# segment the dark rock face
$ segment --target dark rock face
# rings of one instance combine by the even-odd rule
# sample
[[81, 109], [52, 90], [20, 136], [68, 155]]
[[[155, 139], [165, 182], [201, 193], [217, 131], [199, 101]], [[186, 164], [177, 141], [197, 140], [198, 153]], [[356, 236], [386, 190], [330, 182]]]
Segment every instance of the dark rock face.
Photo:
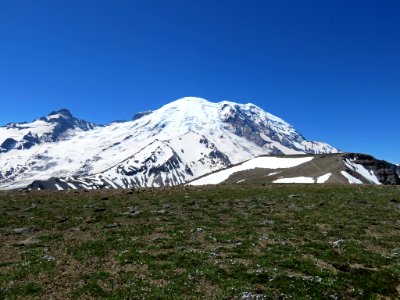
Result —
[[14, 149], [17, 143], [17, 141], [11, 138], [8, 138], [1, 144], [0, 149], [0, 153], [5, 152], [7, 152], [11, 150], [12, 149]]
[[217, 149], [214, 149], [210, 154], [209, 156], [212, 160], [213, 158], [213, 163], [215, 164], [214, 160], [222, 161], [223, 165], [227, 166], [231, 165], [231, 163], [228, 157], [223, 153]]
[[37, 135], [32, 135], [32, 134], [30, 131], [28, 134], [24, 136], [20, 147], [16, 148], [19, 149], [29, 149], [35, 145], [40, 143], [40, 141]]
[[51, 179], [40, 181], [42, 180], [35, 181], [30, 184], [27, 188], [29, 189], [38, 190], [52, 190], [56, 189], [56, 186], [54, 185], [58, 184], [62, 187], [67, 184], [61, 182], [59, 179], [55, 178], [49, 178]]
[[23, 137], [21, 141], [17, 141], [11, 138], [8, 138], [1, 144], [0, 149], [0, 153], [4, 153], [14, 149], [22, 150], [23, 149], [29, 149], [35, 145], [40, 143], [40, 141], [37, 135], [34, 135], [30, 132], [24, 136]]
[[[244, 137], [250, 141], [261, 147], [262, 147], [266, 144], [265, 140], [261, 138], [260, 133], [260, 128], [253, 122], [251, 122], [244, 112], [241, 111], [239, 107], [234, 107], [236, 108], [231, 107], [229, 112], [230, 112], [229, 116], [224, 120], [227, 124], [231, 125], [233, 129], [235, 134], [239, 136]], [[225, 109], [230, 105], [226, 104], [220, 108]], [[271, 133], [270, 137], [272, 138], [273, 132], [269, 132]]]
[[[295, 143], [300, 143], [305, 140], [303, 136], [293, 130], [290, 134], [283, 134], [274, 130], [272, 124], [275, 122], [271, 120], [266, 120], [262, 121], [258, 120], [258, 111], [249, 110], [243, 111], [239, 105], [233, 106], [226, 104], [221, 107], [221, 110], [229, 109], [227, 115], [224, 119], [224, 122], [229, 125], [235, 134], [241, 137], [243, 137], [259, 146], [268, 148], [272, 154], [279, 155], [284, 153], [272, 145], [270, 146], [271, 142], [265, 140], [264, 136], [268, 136], [273, 141], [275, 141], [291, 149], [302, 151], [304, 149], [299, 149], [294, 146]], [[308, 153], [313, 153], [313, 151], [309, 149]]]
[[[53, 111], [48, 114], [48, 116], [53, 116], [60, 115], [67, 119], [72, 119], [74, 118], [71, 112], [67, 109], [64, 108], [56, 111]], [[47, 120], [47, 119], [45, 116], [44, 118], [40, 118], [43, 120]]]
[[228, 157], [223, 153], [216, 148], [215, 144], [214, 144], [208, 140], [205, 136], [201, 136], [203, 137], [199, 140], [200, 144], [203, 144], [207, 146], [207, 148], [214, 149], [210, 152], [209, 157], [210, 159], [211, 157], [213, 164], [217, 163], [214, 161], [220, 161], [222, 162], [224, 166], [229, 166], [231, 163]]
[[377, 160], [372, 156], [364, 154], [352, 153], [347, 153], [342, 156], [346, 159], [354, 160], [354, 163], [360, 164], [364, 166], [368, 171], [373, 171], [376, 176], [381, 183], [387, 185], [400, 185], [399, 167], [395, 165], [382, 160]]

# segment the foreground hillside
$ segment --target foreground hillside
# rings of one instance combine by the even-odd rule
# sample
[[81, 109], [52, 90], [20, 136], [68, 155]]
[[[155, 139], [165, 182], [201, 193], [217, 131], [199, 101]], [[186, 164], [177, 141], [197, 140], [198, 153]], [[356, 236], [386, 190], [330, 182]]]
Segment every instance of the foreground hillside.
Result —
[[306, 298], [341, 299], [345, 298], [400, 297], [400, 188], [396, 186], [277, 185], [259, 185], [226, 185], [203, 187], [176, 187], [167, 189], [50, 192], [38, 191], [0, 191], [0, 298], [35, 297], [46, 299], [53, 298], [149, 298], [218, 298], [223, 299]]
[[[333, 154], [312, 155], [308, 154], [299, 155], [273, 156], [261, 156], [203, 176], [189, 183], [191, 185], [201, 185], [225, 183], [235, 184], [262, 183], [300, 183], [355, 184], [400, 185], [400, 170], [398, 166], [375, 158], [369, 155], [354, 153], [337, 153]], [[32, 188], [46, 188], [45, 184], [38, 184]]]

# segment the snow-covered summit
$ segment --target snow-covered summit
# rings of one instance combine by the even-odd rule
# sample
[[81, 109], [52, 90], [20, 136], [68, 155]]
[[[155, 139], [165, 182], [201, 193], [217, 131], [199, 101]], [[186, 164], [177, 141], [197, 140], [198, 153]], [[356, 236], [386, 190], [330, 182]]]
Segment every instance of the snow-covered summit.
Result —
[[71, 112], [67, 109], [64, 108], [57, 111], [53, 111], [48, 114], [44, 119], [48, 120], [52, 119], [56, 119], [61, 118], [70, 119], [74, 118]]
[[[131, 168], [124, 163], [124, 169], [135, 169], [129, 176], [122, 172], [115, 177], [121, 182], [134, 182], [134, 186], [141, 185], [146, 178], [157, 178], [157, 185], [169, 184], [192, 180], [197, 177], [228, 165], [237, 163], [260, 155], [269, 154], [329, 153], [338, 151], [326, 143], [308, 141], [288, 123], [252, 104], [240, 104], [228, 101], [214, 103], [201, 98], [185, 97], [165, 105], [157, 110], [140, 113], [130, 121], [114, 123], [102, 126], [74, 118], [68, 110], [64, 109], [52, 113], [31, 123], [18, 123], [0, 127], [0, 188], [22, 186], [35, 180], [41, 180], [53, 177], [77, 177], [93, 178], [94, 174], [100, 175], [104, 172], [118, 166], [129, 158], [136, 156], [128, 161], [137, 166]], [[137, 153], [153, 143], [159, 141], [158, 153], [169, 153], [173, 150], [173, 160], [169, 160], [168, 165], [154, 167], [155, 159], [162, 161], [157, 153], [151, 153], [146, 157]], [[182, 171], [178, 181], [176, 172], [166, 171], [173, 167]], [[107, 172], [108, 179], [113, 173]]]
[[74, 135], [74, 131], [87, 131], [95, 128], [97, 126], [93, 123], [78, 119], [73, 116], [69, 110], [65, 109], [51, 112], [46, 116], [35, 120], [29, 123], [10, 123], [0, 128], [0, 152], [7, 152], [15, 149], [18, 150], [28, 149], [41, 143], [54, 142], [67, 138]]
[[147, 120], [151, 120], [152, 123], [157, 123], [154, 128], [164, 129], [168, 128], [179, 129], [180, 133], [183, 131], [193, 131], [200, 132], [206, 136], [210, 135], [220, 139], [222, 133], [232, 133], [236, 136], [243, 137], [269, 152], [276, 154], [315, 153], [337, 152], [336, 149], [324, 143], [306, 141], [304, 137], [294, 129], [295, 128], [280, 118], [273, 115], [253, 104], [240, 104], [228, 101], [224, 101], [217, 103], [210, 102], [202, 98], [188, 97], [177, 100], [162, 107], [158, 110], [152, 113]]

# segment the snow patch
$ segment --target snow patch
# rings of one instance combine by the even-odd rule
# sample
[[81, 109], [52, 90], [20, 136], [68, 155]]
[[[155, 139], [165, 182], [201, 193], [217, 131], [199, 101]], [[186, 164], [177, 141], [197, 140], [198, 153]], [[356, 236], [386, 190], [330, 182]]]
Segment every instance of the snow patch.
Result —
[[313, 157], [288, 158], [278, 157], [257, 157], [241, 164], [227, 169], [222, 170], [212, 174], [206, 176], [189, 183], [191, 185], [198, 185], [217, 184], [222, 182], [226, 180], [233, 174], [237, 172], [259, 168], [272, 169], [276, 169], [289, 168], [294, 167], [307, 162], [312, 161]]
[[360, 180], [354, 177], [345, 171], [341, 171], [341, 174], [348, 179], [349, 183], [352, 184], [363, 184]]
[[317, 178], [316, 182], [319, 183], [324, 183], [329, 179], [332, 174], [331, 173], [327, 173], [327, 174], [321, 176]]
[[63, 189], [60, 185], [56, 184], [55, 183], [55, 188], [56, 186], [57, 190], [63, 190]]
[[315, 183], [315, 182], [314, 178], [310, 177], [299, 176], [301, 177], [285, 178], [281, 178], [274, 181], [272, 182], [275, 183]]
[[271, 176], [281, 173], [281, 171], [276, 171], [278, 172], [273, 172], [266, 175], [264, 176]]
[[71, 183], [67, 182], [66, 182], [68, 186], [69, 186], [73, 189], [77, 189], [77, 187]]

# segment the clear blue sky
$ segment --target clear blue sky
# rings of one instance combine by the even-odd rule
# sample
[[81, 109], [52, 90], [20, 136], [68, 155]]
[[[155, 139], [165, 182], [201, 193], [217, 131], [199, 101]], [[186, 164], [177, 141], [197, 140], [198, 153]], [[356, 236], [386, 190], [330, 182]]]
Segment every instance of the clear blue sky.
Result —
[[241, 1], [195, 0], [170, 1], [76, 0], [60, 1], [0, 0], [0, 124], [15, 121], [28, 121], [59, 108], [68, 108], [78, 117], [101, 123], [122, 119], [130, 119], [135, 112], [157, 108], [175, 99], [185, 96], [199, 96], [212, 101], [229, 100], [243, 103], [251, 102], [291, 123], [308, 139], [323, 140], [343, 150], [370, 153], [380, 158], [400, 163], [400, 1], [282, 0]]

